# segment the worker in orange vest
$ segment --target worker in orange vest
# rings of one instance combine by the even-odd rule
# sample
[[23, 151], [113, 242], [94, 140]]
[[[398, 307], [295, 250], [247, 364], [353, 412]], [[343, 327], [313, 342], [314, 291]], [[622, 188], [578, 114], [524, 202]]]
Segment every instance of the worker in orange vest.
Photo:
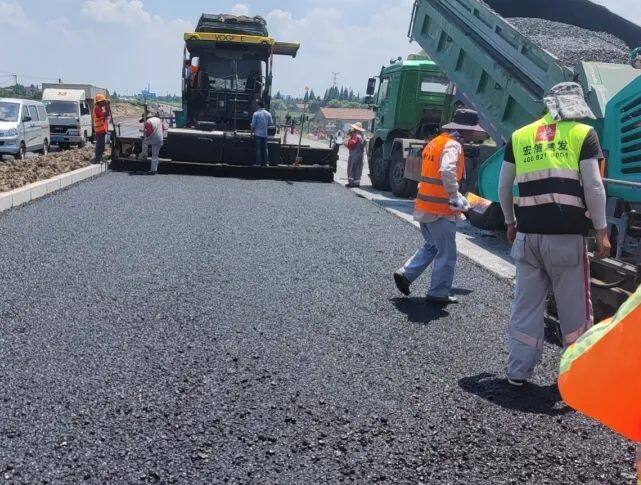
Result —
[[462, 141], [475, 140], [486, 133], [479, 124], [478, 114], [473, 110], [460, 109], [454, 114], [453, 122], [442, 127], [442, 133], [433, 139], [424, 149], [422, 155], [422, 172], [418, 195], [415, 202], [414, 219], [420, 223], [420, 228], [426, 243], [393, 275], [396, 285], [400, 292], [407, 296], [410, 294], [410, 285], [433, 263], [432, 281], [426, 299], [433, 303], [446, 305], [459, 302], [451, 293], [457, 257], [456, 236], [456, 224], [462, 212], [466, 212], [470, 207], [468, 201], [459, 191], [465, 170], [465, 162]]
[[93, 120], [95, 144], [95, 151], [93, 163], [102, 163], [106, 144], [106, 135], [109, 130], [109, 119], [111, 115], [111, 110], [109, 102], [104, 94], [97, 94], [95, 98], [95, 105], [93, 115]]

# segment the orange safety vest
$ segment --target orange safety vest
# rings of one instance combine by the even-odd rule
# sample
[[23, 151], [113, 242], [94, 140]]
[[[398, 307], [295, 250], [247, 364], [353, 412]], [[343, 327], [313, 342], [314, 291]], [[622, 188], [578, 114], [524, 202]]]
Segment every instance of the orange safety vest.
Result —
[[[415, 203], [415, 211], [444, 216], [452, 216], [458, 213], [449, 207], [449, 195], [444, 188], [440, 171], [442, 154], [447, 143], [456, 140], [447, 133], [443, 133], [432, 140], [424, 149], [422, 155], [422, 161], [421, 180], [419, 184], [418, 194]], [[458, 160], [457, 173], [457, 180], [460, 182], [464, 176], [465, 164], [464, 154], [462, 152]]]
[[641, 286], [618, 311], [614, 317], [593, 327], [566, 350], [561, 360], [558, 387], [565, 402], [578, 411], [597, 420], [630, 440], [641, 443]]
[[[93, 115], [94, 134], [106, 134], [109, 130], [109, 123], [107, 115], [104, 108], [102, 108], [99, 106], [95, 106]], [[104, 113], [104, 117], [102, 116]]]

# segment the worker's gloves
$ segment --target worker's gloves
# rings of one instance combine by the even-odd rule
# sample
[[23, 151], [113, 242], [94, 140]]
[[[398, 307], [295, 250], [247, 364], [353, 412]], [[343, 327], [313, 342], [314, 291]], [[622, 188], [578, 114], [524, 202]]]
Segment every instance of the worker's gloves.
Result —
[[460, 193], [458, 191], [456, 195], [450, 196], [449, 205], [450, 208], [456, 211], [464, 212], [468, 212], [471, 208], [469, 201]]

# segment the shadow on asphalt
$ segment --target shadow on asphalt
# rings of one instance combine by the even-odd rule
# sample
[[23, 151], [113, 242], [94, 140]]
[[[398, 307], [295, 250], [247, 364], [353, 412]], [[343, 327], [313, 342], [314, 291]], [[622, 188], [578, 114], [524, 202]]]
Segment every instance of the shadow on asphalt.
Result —
[[407, 316], [410, 322], [414, 323], [427, 324], [449, 316], [449, 312], [446, 311], [444, 307], [437, 305], [429, 304], [423, 297], [412, 297], [408, 298], [404, 297], [397, 297], [390, 300], [398, 310]]
[[465, 391], [478, 396], [492, 403], [504, 408], [526, 413], [554, 416], [560, 416], [574, 411], [564, 404], [560, 408], [556, 405], [563, 401], [556, 384], [548, 386], [541, 386], [531, 383], [526, 383], [522, 389], [511, 387], [505, 379], [499, 379], [495, 374], [487, 373], [483, 373], [459, 380], [459, 386]]

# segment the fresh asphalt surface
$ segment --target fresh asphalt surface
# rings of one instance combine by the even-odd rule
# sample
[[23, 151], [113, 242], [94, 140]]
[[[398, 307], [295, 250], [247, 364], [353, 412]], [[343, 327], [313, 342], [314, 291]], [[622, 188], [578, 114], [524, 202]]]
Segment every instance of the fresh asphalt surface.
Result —
[[564, 406], [554, 386], [559, 350], [549, 345], [535, 382], [523, 391], [509, 390], [503, 380], [505, 327], [511, 298], [509, 286], [465, 260], [460, 260], [456, 282], [462, 302], [443, 311], [428, 306], [421, 299], [427, 280], [421, 279], [412, 298], [400, 298], [390, 276], [420, 242], [420, 234], [411, 226], [336, 184], [293, 183], [166, 175], [151, 177], [112, 173], [0, 215], [0, 483], [239, 483], [274, 484], [394, 483], [519, 484], [633, 483], [632, 446]]

